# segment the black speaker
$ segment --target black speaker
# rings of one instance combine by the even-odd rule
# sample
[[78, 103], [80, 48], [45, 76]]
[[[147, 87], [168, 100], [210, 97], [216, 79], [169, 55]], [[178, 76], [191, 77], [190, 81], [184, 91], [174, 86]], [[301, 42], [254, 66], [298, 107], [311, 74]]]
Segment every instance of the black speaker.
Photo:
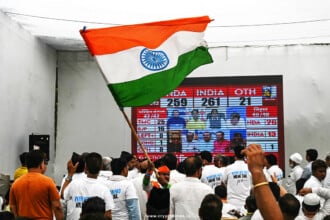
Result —
[[34, 150], [40, 150], [46, 153], [47, 158], [49, 161], [49, 143], [50, 135], [38, 135], [32, 134], [30, 135], [29, 136], [29, 151]]

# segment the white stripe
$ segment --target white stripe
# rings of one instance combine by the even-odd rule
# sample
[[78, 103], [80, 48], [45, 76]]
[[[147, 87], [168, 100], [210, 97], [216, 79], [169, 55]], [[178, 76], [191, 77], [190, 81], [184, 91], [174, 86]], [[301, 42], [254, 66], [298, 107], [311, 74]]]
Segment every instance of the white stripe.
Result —
[[[113, 54], [103, 55], [95, 57], [103, 73], [107, 83], [118, 83], [125, 82], [138, 79], [148, 75], [156, 73], [158, 71], [151, 71], [143, 67], [140, 62], [140, 53], [145, 47], [139, 46]], [[177, 32], [169, 38], [159, 47], [155, 49], [150, 49], [153, 50], [164, 51], [168, 57], [170, 61], [167, 67], [161, 71], [174, 67], [177, 63], [177, 59], [180, 55], [190, 51], [200, 46], [205, 45], [203, 38], [205, 32], [197, 32], [181, 31]]]

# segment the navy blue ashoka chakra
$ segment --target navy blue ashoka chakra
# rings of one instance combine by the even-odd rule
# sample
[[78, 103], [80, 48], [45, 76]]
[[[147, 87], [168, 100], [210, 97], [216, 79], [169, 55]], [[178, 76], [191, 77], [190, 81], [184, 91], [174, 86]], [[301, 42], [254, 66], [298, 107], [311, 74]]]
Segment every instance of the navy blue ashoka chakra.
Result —
[[147, 69], [152, 71], [156, 71], [164, 69], [168, 66], [169, 62], [169, 58], [168, 57], [164, 51], [153, 51], [146, 48], [145, 48], [141, 51], [140, 56], [140, 61], [143, 67]]

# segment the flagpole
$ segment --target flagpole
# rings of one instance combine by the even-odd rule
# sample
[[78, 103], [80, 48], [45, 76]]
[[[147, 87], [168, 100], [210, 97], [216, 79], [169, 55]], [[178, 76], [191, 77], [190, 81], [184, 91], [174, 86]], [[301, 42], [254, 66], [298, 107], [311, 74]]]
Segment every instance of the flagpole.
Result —
[[120, 107], [120, 110], [123, 114], [126, 121], [131, 129], [132, 132], [134, 136], [141, 148], [143, 152], [149, 163], [153, 163], [152, 162], [143, 144], [138, 136], [136, 131], [130, 120], [127, 115], [126, 112], [125, 112], [123, 107]]

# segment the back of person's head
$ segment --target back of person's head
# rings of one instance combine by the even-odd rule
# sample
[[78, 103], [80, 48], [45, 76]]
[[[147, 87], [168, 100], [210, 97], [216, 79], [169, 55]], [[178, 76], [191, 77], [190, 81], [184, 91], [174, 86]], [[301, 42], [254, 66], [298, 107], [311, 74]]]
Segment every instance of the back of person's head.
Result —
[[[320, 207], [320, 197], [314, 193], [310, 193], [306, 195], [305, 195], [303, 199], [302, 206], [302, 210], [304, 213], [304, 215], [307, 211], [309, 215], [314, 215], [319, 211]], [[307, 217], [311, 217], [313, 216], [309, 216]]]
[[27, 168], [36, 168], [40, 166], [42, 162], [47, 160], [46, 155], [45, 153], [39, 150], [33, 150], [29, 152], [28, 152], [26, 156]]
[[238, 145], [234, 147], [234, 153], [236, 158], [240, 160], [244, 158], [244, 156], [245, 155], [241, 154], [241, 152], [245, 147], [241, 145]]
[[312, 163], [311, 169], [313, 173], [314, 172], [321, 168], [327, 169], [327, 165], [326, 162], [320, 159], [316, 159], [318, 160], [314, 160]]
[[227, 189], [225, 185], [217, 185], [214, 190], [215, 194], [221, 198], [222, 199], [226, 199], [227, 197]]
[[114, 158], [113, 160], [112, 158], [111, 165], [111, 169], [114, 175], [120, 175], [124, 169], [126, 166], [127, 168], [127, 160], [126, 162], [125, 158]]
[[306, 156], [308, 156], [311, 162], [312, 161], [313, 161], [317, 159], [318, 155], [318, 151], [315, 149], [307, 149], [306, 152]]
[[90, 213], [100, 213], [104, 215], [105, 211], [105, 202], [102, 198], [95, 196], [96, 197], [91, 197], [84, 201], [82, 205], [81, 215], [84, 215]]
[[112, 159], [110, 157], [106, 156], [105, 155], [102, 159], [102, 170], [109, 171], [111, 168], [111, 163]]
[[178, 166], [177, 167], [177, 171], [183, 174], [185, 174], [184, 168], [185, 158], [183, 161], [179, 162]]
[[164, 164], [171, 170], [175, 170], [177, 167], [177, 158], [174, 154], [170, 153], [166, 153], [168, 154], [165, 154], [162, 158]]
[[187, 157], [184, 163], [184, 171], [187, 177], [188, 176], [193, 176], [198, 170], [202, 168], [202, 161], [200, 157], [196, 156], [189, 156], [191, 157]]
[[300, 209], [300, 203], [298, 199], [293, 195], [289, 193], [286, 193], [286, 194], [279, 198], [278, 203], [283, 215], [285, 219], [294, 219], [298, 216]]
[[23, 152], [23, 153], [19, 155], [20, 162], [22, 166], [26, 166], [27, 164], [26, 159], [26, 155], [27, 157], [28, 152]]
[[245, 206], [246, 210], [250, 213], [253, 213], [258, 209], [257, 206], [255, 197], [253, 195], [249, 195], [246, 199], [245, 202]]
[[125, 159], [127, 162], [127, 163], [133, 159], [134, 159], [134, 155], [128, 152], [124, 151], [122, 151], [120, 157], [121, 158]]
[[79, 220], [108, 220], [110, 219], [104, 216], [106, 215], [99, 213], [87, 213], [89, 214], [82, 215]]
[[201, 153], [200, 151], [200, 156], [202, 160], [205, 160], [209, 163], [213, 162], [212, 161], [212, 154], [208, 151], [202, 151]]
[[213, 194], [209, 194], [205, 196], [201, 203], [201, 205], [199, 209], [199, 216], [201, 220], [220, 220], [222, 216], [222, 205], [223, 207], [221, 200], [217, 195]]
[[266, 160], [267, 160], [268, 164], [272, 166], [277, 164], [277, 159], [275, 155], [273, 154], [269, 154], [265, 156]]
[[85, 160], [85, 164], [90, 174], [98, 174], [101, 169], [102, 165], [102, 157], [99, 153], [93, 152], [92, 152], [87, 155], [86, 154]]

